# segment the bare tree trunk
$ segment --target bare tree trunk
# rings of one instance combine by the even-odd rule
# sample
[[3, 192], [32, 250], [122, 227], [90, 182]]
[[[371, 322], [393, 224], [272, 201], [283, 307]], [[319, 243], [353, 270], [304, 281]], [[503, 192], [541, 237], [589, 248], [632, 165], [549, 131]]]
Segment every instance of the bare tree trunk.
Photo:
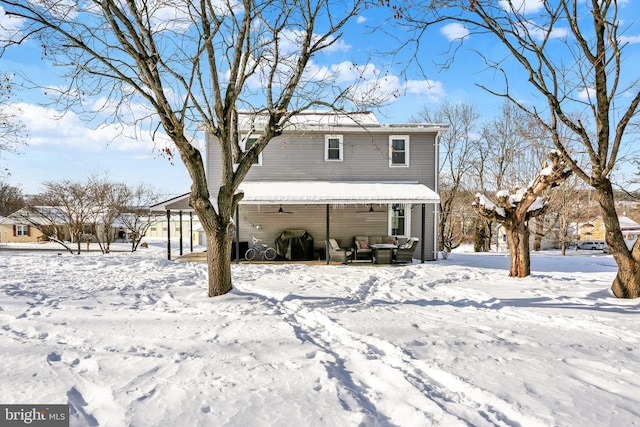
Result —
[[524, 221], [513, 224], [504, 224], [507, 237], [507, 242], [510, 254], [510, 268], [509, 277], [526, 277], [530, 275], [530, 263], [529, 240], [529, 231]]
[[485, 221], [481, 217], [477, 216], [474, 222], [475, 227], [474, 238], [474, 252], [487, 252], [486, 245], [486, 238], [487, 240], [486, 232], [486, 228]]
[[225, 294], [232, 289], [231, 264], [231, 254], [232, 240], [225, 230], [220, 230], [216, 235], [215, 239], [207, 238], [207, 260], [209, 269], [208, 284], [208, 296], [212, 297]]
[[544, 215], [539, 215], [541, 216], [536, 217], [535, 221], [534, 240], [533, 250], [537, 252], [541, 250], [542, 240], [545, 232], [544, 227]]
[[623, 235], [621, 231], [615, 205], [613, 191], [610, 181], [605, 179], [594, 186], [597, 192], [599, 202], [606, 231], [605, 239], [618, 266], [618, 272], [611, 288], [615, 296], [619, 298], [636, 298], [640, 297], [640, 248], [636, 244], [631, 252], [627, 247]]

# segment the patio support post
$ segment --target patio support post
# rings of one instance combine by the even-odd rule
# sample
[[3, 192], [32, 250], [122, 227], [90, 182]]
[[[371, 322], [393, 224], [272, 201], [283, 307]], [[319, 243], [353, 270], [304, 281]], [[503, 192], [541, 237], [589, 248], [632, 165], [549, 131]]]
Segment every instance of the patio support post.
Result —
[[171, 211], [167, 209], [166, 213], [167, 217], [167, 259], [171, 261], [171, 238], [170, 225]]
[[235, 253], [236, 257], [235, 258], [236, 264], [240, 264], [240, 240], [239, 242], [240, 234], [239, 213], [239, 206], [240, 205], [236, 206], [236, 210], [235, 217], [236, 215], [235, 223], [236, 221], [235, 234]]
[[425, 228], [426, 208], [426, 204], [423, 203], [421, 207], [422, 212], [421, 229], [421, 263], [425, 263]]
[[330, 248], [329, 242], [330, 236], [330, 205], [326, 203], [326, 231], [325, 248], [325, 252], [326, 264], [329, 265], [330, 263], [330, 252], [329, 248]]
[[181, 257], [183, 254], [183, 232], [182, 215], [183, 211], [179, 211], [179, 246], [180, 244], [179, 253]]
[[193, 212], [189, 212], [190, 226], [190, 251], [192, 254], [193, 250]]

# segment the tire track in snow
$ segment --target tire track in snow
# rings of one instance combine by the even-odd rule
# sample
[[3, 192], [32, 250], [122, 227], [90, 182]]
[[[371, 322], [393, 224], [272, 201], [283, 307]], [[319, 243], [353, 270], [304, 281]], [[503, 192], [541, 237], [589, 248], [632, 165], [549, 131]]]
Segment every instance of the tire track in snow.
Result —
[[[401, 426], [411, 426], [415, 420], [421, 420], [414, 425], [471, 425], [475, 426], [492, 425], [529, 426], [546, 425], [547, 421], [522, 413], [510, 403], [439, 368], [436, 363], [417, 359], [389, 341], [352, 331], [336, 322], [320, 310], [331, 306], [316, 300], [311, 304], [306, 304], [301, 300], [289, 294], [269, 291], [253, 286], [242, 286], [243, 289], [262, 296], [278, 307], [284, 320], [290, 324], [301, 341], [311, 342], [335, 361], [325, 365], [328, 375], [337, 382], [338, 398], [346, 409], [363, 413], [363, 425]], [[346, 298], [353, 298], [366, 306], [380, 288], [380, 280], [369, 279], [372, 289], [365, 291], [366, 283], [360, 285]]]

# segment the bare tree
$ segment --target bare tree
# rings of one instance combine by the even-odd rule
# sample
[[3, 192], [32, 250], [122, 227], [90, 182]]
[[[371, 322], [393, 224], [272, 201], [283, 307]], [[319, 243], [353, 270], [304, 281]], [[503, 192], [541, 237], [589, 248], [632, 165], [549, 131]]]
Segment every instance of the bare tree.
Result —
[[76, 254], [80, 254], [84, 236], [89, 238], [92, 233], [91, 225], [95, 214], [95, 207], [88, 184], [67, 180], [56, 182], [45, 182], [43, 185], [46, 190], [34, 199], [35, 203], [30, 209], [39, 216], [47, 218], [49, 222], [57, 225], [64, 224], [69, 230], [71, 242], [76, 244]]
[[28, 134], [24, 125], [20, 120], [21, 111], [12, 104], [11, 101], [14, 95], [15, 89], [13, 81], [13, 76], [6, 74], [0, 74], [0, 152], [5, 151], [14, 151], [24, 144]]
[[[449, 124], [449, 130], [439, 136], [440, 217], [439, 228], [439, 238], [440, 250], [446, 253], [459, 246], [464, 236], [464, 224], [466, 213], [463, 207], [459, 202], [465, 189], [463, 186], [466, 178], [474, 163], [474, 139], [478, 137], [479, 132], [476, 128], [476, 122], [479, 116], [474, 107], [466, 103], [454, 104], [446, 102], [434, 111], [425, 108], [419, 112], [419, 120], [434, 123], [444, 123]], [[458, 229], [458, 223], [462, 225]]]
[[148, 185], [141, 183], [134, 187], [129, 189], [128, 196], [118, 220], [126, 229], [130, 233], [131, 247], [131, 251], [135, 252], [150, 226], [154, 225], [164, 218], [157, 213], [151, 212], [149, 207], [159, 201], [160, 197], [158, 192]]
[[549, 205], [548, 197], [541, 197], [546, 189], [560, 185], [571, 173], [558, 151], [549, 152], [550, 163], [545, 163], [542, 170], [527, 188], [516, 188], [511, 191], [500, 191], [495, 195], [495, 204], [479, 193], [476, 197], [474, 205], [479, 215], [495, 220], [503, 225], [507, 234], [507, 242], [510, 254], [510, 267], [509, 276], [516, 277], [527, 277], [530, 273], [530, 232], [528, 226], [528, 221], [542, 214]]
[[113, 227], [119, 217], [120, 217], [124, 207], [131, 196], [131, 191], [125, 183], [112, 182], [105, 178], [101, 178], [97, 176], [93, 176], [89, 178], [86, 186], [88, 195], [93, 208], [93, 214], [91, 218], [91, 229], [102, 253], [109, 253], [111, 244], [114, 240]]
[[[135, 102], [141, 102], [148, 110], [149, 121], [164, 132], [175, 148], [166, 147], [165, 154], [179, 156], [189, 173], [192, 181], [189, 203], [197, 213], [207, 237], [207, 252], [209, 272], [209, 297], [224, 294], [231, 290], [231, 248], [233, 229], [232, 215], [244, 195], [236, 191], [258, 156], [272, 139], [280, 135], [292, 116], [311, 107], [342, 108], [347, 96], [358, 96], [357, 90], [348, 90], [321, 67], [313, 67], [312, 59], [335, 44], [341, 36], [345, 24], [358, 15], [365, 1], [336, 2], [325, 0], [306, 0], [295, 2], [280, 0], [173, 2], [169, 1], [147, 2], [100, 0], [72, 4], [43, 1], [30, 2], [3, 0], [1, 4], [8, 15], [25, 21], [24, 35], [40, 38], [58, 65], [67, 65], [70, 70], [70, 84], [66, 94], [81, 98], [91, 93], [105, 93], [111, 97], [105, 108], [116, 108], [113, 118], [120, 120], [131, 112], [126, 110]], [[220, 187], [209, 188], [201, 151], [192, 143], [200, 128], [217, 140], [222, 160], [221, 170], [213, 171]], [[260, 116], [253, 133], [258, 138], [249, 151], [243, 152], [238, 133], [238, 113], [241, 109]]]
[[0, 216], [7, 216], [17, 211], [25, 206], [25, 202], [24, 197], [20, 188], [11, 185], [0, 179]]
[[[640, 244], [628, 249], [621, 231], [615, 206], [611, 176], [622, 152], [633, 140], [632, 120], [637, 116], [640, 103], [640, 85], [633, 61], [627, 60], [628, 43], [624, 33], [637, 28], [638, 22], [622, 22], [620, 10], [624, 7], [634, 6], [613, 0], [593, 0], [586, 2], [562, 0], [556, 2], [484, 1], [425, 0], [411, 3], [411, 7], [400, 7], [399, 15], [407, 22], [414, 24], [418, 32], [417, 40], [430, 27], [450, 20], [465, 26], [471, 35], [491, 37], [508, 51], [507, 57], [491, 58], [481, 53], [482, 59], [496, 74], [504, 77], [504, 87], [496, 89], [484, 88], [492, 94], [509, 99], [544, 125], [552, 136], [553, 143], [574, 173], [595, 190], [606, 230], [606, 240], [618, 267], [618, 273], [612, 285], [612, 292], [619, 298], [640, 298]], [[589, 158], [588, 167], [581, 166], [563, 143], [561, 132], [563, 126], [571, 130]], [[513, 92], [509, 83], [518, 79], [528, 82], [536, 93], [542, 96], [543, 105], [532, 102], [522, 102], [522, 96]], [[508, 73], [505, 68], [506, 64], [518, 66], [523, 73]], [[590, 119], [576, 119], [575, 112], [582, 113]]]

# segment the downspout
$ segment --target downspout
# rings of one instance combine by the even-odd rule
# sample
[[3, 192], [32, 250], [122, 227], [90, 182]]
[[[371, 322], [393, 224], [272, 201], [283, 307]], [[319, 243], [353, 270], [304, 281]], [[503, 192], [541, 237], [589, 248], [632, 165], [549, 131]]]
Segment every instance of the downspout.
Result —
[[426, 209], [426, 204], [422, 202], [421, 209], [421, 223], [422, 221], [421, 228], [421, 263], [425, 262], [425, 231]]
[[330, 205], [326, 203], [326, 231], [325, 248], [325, 252], [326, 264], [329, 265], [330, 263], [330, 246], [329, 242], [330, 236]]
[[181, 257], [183, 254], [183, 215], [182, 217], [183, 212], [179, 210], [179, 246], [180, 244], [179, 253]]
[[170, 225], [171, 211], [167, 209], [166, 213], [167, 217], [167, 259], [171, 261], [171, 240]]
[[193, 212], [189, 212], [190, 228], [190, 251], [192, 254], [193, 250]]
[[240, 236], [239, 211], [239, 203], [236, 207], [236, 221], [235, 242], [235, 256], [236, 254], [235, 260], [236, 264], [240, 264], [240, 240], [239, 242]]
[[[438, 205], [439, 207], [439, 202], [434, 204], [434, 211], [433, 248], [433, 260], [438, 260], [438, 230], [439, 212]], [[441, 132], [439, 129], [436, 133], [436, 136], [434, 140], [435, 162], [435, 188], [434, 190], [439, 197], [439, 140]]]

